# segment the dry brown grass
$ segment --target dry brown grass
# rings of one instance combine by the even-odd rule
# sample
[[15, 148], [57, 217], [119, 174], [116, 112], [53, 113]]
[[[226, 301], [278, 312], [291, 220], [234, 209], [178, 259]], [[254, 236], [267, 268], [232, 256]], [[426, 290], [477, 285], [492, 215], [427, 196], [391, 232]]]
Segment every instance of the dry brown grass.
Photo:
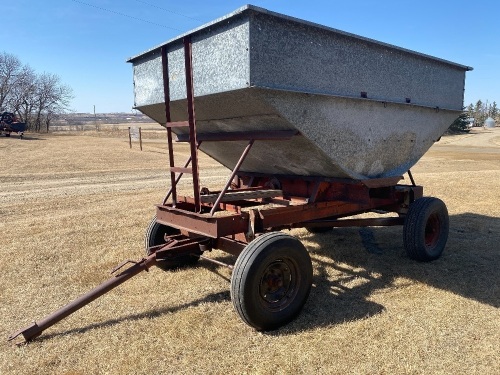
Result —
[[[0, 374], [154, 374], [289, 373], [430, 374], [499, 374], [500, 308], [500, 210], [499, 202], [500, 161], [499, 130], [494, 129], [496, 137], [448, 138], [432, 148], [413, 170], [417, 182], [424, 185], [426, 194], [440, 197], [448, 204], [451, 225], [449, 242], [442, 258], [427, 265], [408, 260], [402, 248], [401, 228], [342, 228], [327, 234], [312, 235], [303, 230], [292, 231], [309, 248], [314, 264], [314, 289], [298, 320], [275, 332], [258, 333], [243, 324], [233, 310], [229, 295], [229, 271], [212, 265], [166, 273], [157, 268], [138, 276], [51, 328], [29, 345], [18, 347], [3, 342], [0, 351]], [[165, 145], [151, 140], [142, 151], [128, 148], [127, 139], [56, 135], [29, 137], [25, 140], [0, 138], [0, 314], [0, 337], [4, 341], [11, 332], [49, 313], [108, 278], [108, 270], [126, 258], [141, 258], [143, 231], [167, 188]], [[209, 159], [203, 159], [203, 180], [208, 186], [220, 184], [228, 173]], [[463, 144], [468, 139], [480, 140], [478, 145]], [[212, 255], [226, 259], [226, 254], [216, 252]]]

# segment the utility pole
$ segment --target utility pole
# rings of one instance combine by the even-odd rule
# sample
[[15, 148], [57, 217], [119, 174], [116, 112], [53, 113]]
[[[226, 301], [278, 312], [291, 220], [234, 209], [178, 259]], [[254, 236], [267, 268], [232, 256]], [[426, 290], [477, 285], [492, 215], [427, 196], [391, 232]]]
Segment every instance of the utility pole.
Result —
[[94, 122], [96, 131], [100, 130], [99, 129], [97, 124], [96, 113], [95, 109], [95, 105], [93, 106], [94, 110]]

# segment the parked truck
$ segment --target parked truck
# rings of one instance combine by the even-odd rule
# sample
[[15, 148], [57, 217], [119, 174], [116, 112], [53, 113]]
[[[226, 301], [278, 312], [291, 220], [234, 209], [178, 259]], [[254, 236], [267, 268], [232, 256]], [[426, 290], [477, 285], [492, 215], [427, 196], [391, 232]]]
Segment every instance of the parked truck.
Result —
[[26, 124], [18, 120], [14, 113], [8, 112], [3, 112], [0, 117], [0, 135], [4, 135], [9, 138], [12, 132], [17, 133], [22, 140], [24, 133], [26, 129]]

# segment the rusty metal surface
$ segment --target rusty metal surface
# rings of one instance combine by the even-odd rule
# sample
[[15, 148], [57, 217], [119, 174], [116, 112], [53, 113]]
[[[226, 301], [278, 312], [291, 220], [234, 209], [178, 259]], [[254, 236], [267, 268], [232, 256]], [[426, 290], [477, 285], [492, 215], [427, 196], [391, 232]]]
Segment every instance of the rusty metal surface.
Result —
[[243, 241], [239, 241], [236, 239], [225, 237], [219, 237], [215, 242], [214, 247], [224, 251], [230, 254], [237, 256], [241, 253], [246, 245], [247, 245], [246, 240], [242, 236], [241, 239]]
[[310, 228], [322, 228], [329, 227], [333, 228], [338, 227], [356, 227], [379, 226], [394, 226], [403, 225], [404, 221], [404, 217], [393, 217], [389, 218], [377, 218], [355, 219], [327, 220], [321, 220], [311, 221], [303, 223], [292, 224], [290, 227], [297, 228], [303, 227]]
[[[405, 214], [410, 204], [422, 195], [423, 188], [419, 186], [397, 185], [386, 186], [391, 180], [373, 181], [373, 187], [368, 187], [360, 181], [351, 183], [335, 182], [307, 181], [297, 178], [276, 180], [281, 187], [282, 198], [263, 198], [260, 205], [255, 202], [244, 211], [242, 207], [234, 212], [225, 211], [223, 216], [211, 216], [216, 209], [225, 209], [221, 206], [219, 197], [223, 196], [225, 189], [220, 192], [216, 201], [213, 205], [207, 204], [202, 213], [194, 213], [194, 204], [186, 198], [182, 206], [161, 205], [157, 207], [157, 220], [162, 224], [215, 239], [227, 236], [245, 234], [247, 240], [259, 233], [291, 226], [304, 226], [304, 223], [322, 219], [336, 219], [359, 214], [377, 209], [395, 213]], [[398, 225], [402, 223], [399, 218], [395, 220], [376, 220], [369, 222], [375, 225]], [[269, 180], [252, 178], [251, 181], [263, 185], [269, 183]], [[360, 225], [364, 226], [364, 221], [359, 221]], [[270, 205], [265, 202], [279, 203]]]
[[372, 193], [376, 191], [382, 191], [386, 188], [392, 189], [402, 177], [362, 180], [356, 180], [334, 179], [317, 177], [301, 178], [294, 176], [273, 176], [239, 173], [241, 187], [253, 186], [253, 184], [263, 186], [272, 186], [282, 190], [284, 199], [298, 198], [301, 197], [307, 199], [309, 203], [315, 202], [339, 200], [340, 201], [357, 201], [370, 199], [369, 190], [370, 188]]
[[[165, 125], [171, 123], [170, 100], [170, 89], [168, 71], [168, 56], [166, 47], [165, 46], [161, 48], [161, 77], [163, 84], [163, 91], [164, 111]], [[171, 168], [175, 167], [172, 130], [171, 126], [166, 126], [167, 130], [167, 137], [169, 161], [169, 167]], [[164, 204], [171, 194], [174, 205], [177, 201], [177, 192], [176, 187], [179, 180], [176, 177], [175, 171], [170, 170], [171, 188], [164, 200]], [[189, 162], [185, 164], [185, 168], [192, 161], [190, 156]]]
[[213, 215], [218, 208], [219, 204], [223, 198], [225, 194], [231, 185], [234, 179], [246, 157], [250, 151], [254, 143], [252, 138], [243, 151], [239, 159], [231, 173], [224, 187], [217, 198], [215, 202], [213, 207], [210, 212], [210, 215]]
[[215, 259], [214, 259], [200, 255], [199, 258], [212, 263], [216, 264], [220, 266], [226, 267], [232, 270], [234, 269], [234, 266], [227, 263], [222, 262]]
[[[183, 206], [179, 204], [175, 207], [168, 205], [157, 206], [157, 222], [164, 225], [171, 226], [178, 229], [187, 231], [212, 238], [216, 238], [239, 233], [243, 233], [247, 230], [248, 224], [248, 214], [244, 213], [239, 214], [235, 213], [219, 217], [210, 216], [209, 214], [201, 214], [194, 212], [194, 204], [186, 204]], [[178, 206], [189, 209], [183, 209]]]
[[363, 203], [337, 201], [327, 202], [323, 202], [278, 208], [259, 211], [262, 228], [269, 228], [280, 227], [295, 223], [330, 217], [340, 217], [349, 215], [353, 215], [365, 212], [373, 208], [380, 207], [392, 202], [385, 201], [378, 204], [374, 199], [369, 202]]
[[184, 55], [186, 86], [187, 108], [189, 128], [189, 134], [191, 158], [192, 181], [193, 185], [193, 195], [195, 202], [195, 209], [197, 213], [201, 210], [200, 195], [200, 190], [198, 156], [198, 146], [196, 124], [193, 79], [192, 42], [190, 36], [186, 36], [183, 41], [184, 47]]
[[[271, 189], [261, 189], [257, 190], [232, 190], [226, 193], [219, 202], [236, 202], [241, 200], [254, 199], [275, 198], [283, 195], [283, 192], [281, 190]], [[214, 194], [202, 195], [201, 198], [202, 203], [216, 203], [217, 199], [220, 194], [212, 193]]]
[[174, 235], [166, 239], [166, 244], [155, 247], [154, 251], [155, 257], [157, 261], [174, 260], [179, 257], [188, 255], [195, 256], [200, 256], [205, 251], [211, 249], [210, 244], [210, 239], [203, 237], [186, 237], [182, 235]]

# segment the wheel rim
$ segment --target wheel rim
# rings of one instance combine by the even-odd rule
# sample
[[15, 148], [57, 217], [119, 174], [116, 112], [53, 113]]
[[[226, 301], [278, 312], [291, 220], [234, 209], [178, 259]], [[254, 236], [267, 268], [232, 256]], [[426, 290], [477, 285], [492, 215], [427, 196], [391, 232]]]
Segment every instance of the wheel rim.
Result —
[[425, 244], [427, 248], [432, 248], [436, 245], [438, 241], [440, 236], [441, 226], [440, 222], [439, 217], [436, 213], [430, 215], [427, 221], [425, 229]]
[[299, 280], [297, 269], [291, 260], [287, 259], [282, 259], [274, 261], [267, 266], [262, 274], [259, 285], [259, 293], [262, 301], [269, 310], [281, 310], [285, 308], [291, 303], [293, 302], [293, 298], [296, 293]]

